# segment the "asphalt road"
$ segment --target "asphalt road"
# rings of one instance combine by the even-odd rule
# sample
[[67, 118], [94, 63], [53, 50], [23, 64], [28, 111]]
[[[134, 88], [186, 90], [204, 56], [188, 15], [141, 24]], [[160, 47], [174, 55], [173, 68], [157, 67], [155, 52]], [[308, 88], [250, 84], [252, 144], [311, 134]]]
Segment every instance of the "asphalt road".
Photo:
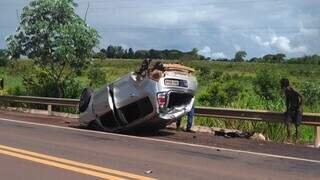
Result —
[[176, 142], [160, 139], [141, 137], [135, 137], [68, 128], [33, 124], [26, 122], [19, 122], [0, 119], [0, 179], [94, 179], [105, 178], [113, 179], [117, 178], [128, 179], [144, 179], [148, 178], [165, 179], [280, 179], [320, 179], [320, 161], [316, 160], [283, 156], [275, 156], [271, 154], [261, 154], [242, 151]]

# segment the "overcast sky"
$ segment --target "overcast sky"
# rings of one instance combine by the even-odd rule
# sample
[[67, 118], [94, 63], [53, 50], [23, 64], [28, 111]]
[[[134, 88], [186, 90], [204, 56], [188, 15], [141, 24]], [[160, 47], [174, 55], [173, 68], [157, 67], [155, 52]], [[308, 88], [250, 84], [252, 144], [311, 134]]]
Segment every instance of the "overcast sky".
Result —
[[[262, 56], [268, 53], [285, 53], [290, 57], [294, 57], [309, 54], [320, 54], [320, 0], [173, 0], [74, 0], [78, 3], [77, 12], [83, 18], [89, 1], [90, 3], [87, 19], [88, 24], [97, 29], [102, 39], [99, 47], [104, 48], [110, 44], [121, 45], [126, 48], [143, 49], [175, 49], [186, 51], [195, 48], [199, 49], [201, 54], [213, 58], [233, 57], [235, 52], [239, 50], [245, 50], [248, 54], [248, 58], [255, 56]], [[7, 35], [14, 32], [18, 24], [18, 16], [22, 8], [31, 0], [0, 0], [0, 48], [6, 47], [5, 39]]]

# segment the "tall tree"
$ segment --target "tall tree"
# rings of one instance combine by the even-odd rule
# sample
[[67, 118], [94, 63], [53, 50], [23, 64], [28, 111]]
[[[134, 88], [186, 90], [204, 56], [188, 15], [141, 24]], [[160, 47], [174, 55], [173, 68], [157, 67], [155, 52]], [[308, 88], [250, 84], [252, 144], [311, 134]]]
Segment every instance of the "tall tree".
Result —
[[273, 59], [273, 55], [272, 54], [268, 54], [264, 56], [263, 57], [263, 61], [266, 62], [271, 63]]
[[105, 52], [108, 58], [114, 58], [115, 56], [115, 51], [113, 46], [111, 45], [110, 44], [107, 48], [107, 50]]
[[114, 58], [123, 58], [124, 53], [124, 49], [120, 46], [115, 46], [113, 47], [114, 49]]
[[133, 59], [134, 57], [134, 52], [132, 48], [129, 48], [128, 53], [128, 57], [129, 59]]
[[144, 59], [149, 57], [149, 51], [145, 50], [137, 50], [135, 53], [135, 57], [139, 59], [140, 57], [140, 59]]
[[7, 64], [9, 60], [8, 54], [7, 50], [3, 49], [0, 49], [0, 66], [4, 66], [7, 65]]
[[75, 7], [76, 5], [73, 0], [33, 0], [23, 10], [21, 16], [20, 24], [15, 35], [10, 35], [7, 41], [10, 54], [14, 57], [21, 54], [33, 59], [34, 59], [34, 64], [42, 70], [42, 78], [52, 81], [57, 91], [58, 92], [52, 96], [64, 97], [65, 83], [71, 78], [73, 74], [78, 73], [90, 63], [93, 49], [99, 42], [98, 38], [99, 38], [97, 31], [86, 24], [84, 20], [79, 17], [75, 12]]
[[189, 54], [194, 56], [198, 56], [198, 49], [197, 48], [193, 48], [189, 53]]
[[283, 59], [287, 56], [286, 55], [282, 53], [277, 53], [279, 54], [276, 54], [274, 58], [276, 64], [277, 63], [282, 63], [286, 60]]
[[159, 59], [159, 51], [153, 50], [155, 49], [150, 49], [149, 52], [149, 58], [154, 59]]
[[235, 62], [243, 62], [245, 57], [247, 56], [247, 55], [246, 51], [239, 51], [237, 52], [236, 53], [234, 59]]

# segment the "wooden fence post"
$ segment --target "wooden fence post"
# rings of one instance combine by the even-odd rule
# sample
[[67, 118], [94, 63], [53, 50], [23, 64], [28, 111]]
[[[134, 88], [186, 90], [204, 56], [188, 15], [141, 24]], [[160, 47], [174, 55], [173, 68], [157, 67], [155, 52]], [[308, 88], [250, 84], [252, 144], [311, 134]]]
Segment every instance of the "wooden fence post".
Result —
[[315, 146], [316, 148], [320, 147], [320, 126], [315, 126], [315, 131], [314, 135], [315, 137]]
[[52, 115], [52, 105], [50, 104], [48, 104], [47, 111], [48, 111], [48, 115]]

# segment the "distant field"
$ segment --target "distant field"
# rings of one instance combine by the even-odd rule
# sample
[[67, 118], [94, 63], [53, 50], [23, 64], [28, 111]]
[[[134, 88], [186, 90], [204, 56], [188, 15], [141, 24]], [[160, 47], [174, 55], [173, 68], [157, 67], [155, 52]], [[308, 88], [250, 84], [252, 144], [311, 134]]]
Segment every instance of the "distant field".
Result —
[[[219, 71], [228, 74], [233, 75], [240, 76], [241, 81], [238, 83], [248, 82], [251, 78], [255, 76], [257, 71], [262, 68], [273, 69], [277, 71], [282, 75], [288, 77], [294, 84], [298, 84], [304, 81], [312, 81], [320, 83], [320, 66], [311, 64], [280, 64], [258, 63], [236, 63], [232, 62], [198, 61], [163, 61], [166, 63], [170, 63], [177, 62], [194, 68], [198, 70], [203, 67], [208, 67], [212, 71]], [[105, 72], [108, 82], [112, 81], [127, 73], [138, 69], [141, 63], [141, 60], [129, 60], [110, 59], [106, 60], [95, 60]], [[8, 88], [22, 85], [22, 80], [20, 68], [23, 67], [18, 67], [17, 72], [14, 72], [14, 74], [10, 74], [8, 68], [4, 67], [0, 67], [0, 77], [4, 77], [6, 84], [6, 88]], [[86, 75], [78, 76], [82, 81], [84, 86], [86, 85], [87, 81]], [[21, 64], [27, 66], [32, 64], [28, 60], [24, 60]], [[206, 83], [200, 84], [199, 88], [199, 92], [208, 84]], [[196, 76], [199, 76], [199, 72], [197, 72]]]
[[[275, 111], [284, 111], [284, 103], [282, 98], [271, 102], [262, 100], [255, 92], [253, 89], [254, 85], [253, 83], [258, 71], [262, 69], [270, 69], [282, 77], [287, 77], [292, 83], [294, 87], [300, 88], [302, 83], [309, 81], [315, 83], [320, 87], [320, 65], [304, 64], [278, 64], [256, 63], [249, 63], [245, 62], [241, 63], [227, 62], [193, 61], [178, 62], [196, 69], [196, 73], [199, 83], [199, 87], [196, 99], [196, 105], [208, 106], [208, 104], [199, 100], [199, 97], [208, 92], [208, 87], [216, 81], [225, 81], [221, 84], [231, 81], [240, 86], [241, 88], [241, 94], [231, 102], [218, 106], [221, 107], [226, 107], [252, 109], [263, 109]], [[272, 123], [249, 122], [243, 123], [236, 121], [225, 121], [217, 119], [213, 122], [212, 119], [202, 118], [196, 118], [195, 122], [202, 125], [240, 129], [251, 131], [258, 131], [266, 134], [268, 138], [279, 141], [283, 141], [285, 138], [285, 133], [283, 125]], [[106, 74], [106, 79], [108, 83], [131, 71], [137, 70], [141, 64], [141, 60], [129, 60], [109, 59], [107, 60], [95, 60], [95, 63], [101, 67]], [[27, 70], [25, 69], [33, 63], [29, 60], [23, 60], [13, 70], [8, 67], [0, 67], [0, 77], [5, 78], [5, 87], [8, 92], [12, 89], [18, 86], [22, 88], [22, 72]], [[305, 142], [311, 141], [313, 137], [313, 128], [304, 126], [302, 129], [302, 137]], [[314, 105], [310, 106], [305, 106], [305, 111], [309, 112], [320, 113], [320, 106], [318, 102]], [[85, 71], [81, 76], [78, 77], [84, 87], [88, 86], [89, 82]], [[211, 79], [208, 74], [216, 73], [218, 72], [223, 75], [223, 78], [217, 79]], [[167, 61], [164, 63], [173, 63], [173, 61]], [[205, 73], [202, 72], [206, 69]]]
[[[174, 61], [194, 68], [197, 70], [202, 67], [209, 67], [213, 71], [222, 71], [229, 74], [239, 74], [244, 76], [248, 76], [250, 77], [255, 76], [257, 70], [261, 68], [266, 68], [273, 69], [277, 70], [281, 72], [281, 74], [285, 75], [294, 82], [299, 82], [307, 80], [319, 81], [320, 73], [320, 65], [304, 64], [280, 64], [258, 63], [240, 63], [226, 62], [204, 61]], [[96, 62], [100, 64], [105, 70], [106, 68], [107, 77], [111, 77], [110, 80], [114, 80], [111, 78], [118, 78], [114, 75], [118, 76], [137, 69], [141, 63], [141, 60], [120, 60], [117, 59], [113, 60], [97, 60]], [[172, 61], [163, 61], [166, 63], [172, 63]]]

